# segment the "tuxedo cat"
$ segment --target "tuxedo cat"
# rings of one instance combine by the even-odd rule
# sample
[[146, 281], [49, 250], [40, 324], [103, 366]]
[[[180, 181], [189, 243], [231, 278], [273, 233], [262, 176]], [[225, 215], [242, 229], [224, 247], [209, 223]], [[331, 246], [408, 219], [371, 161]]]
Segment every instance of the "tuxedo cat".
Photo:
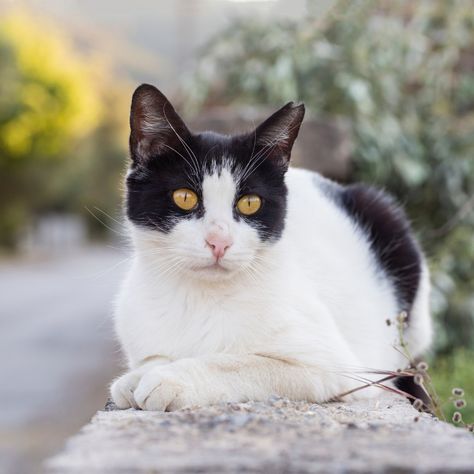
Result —
[[186, 406], [211, 404], [226, 401], [265, 400], [273, 394], [299, 400], [324, 402], [360, 384], [355, 375], [368, 368], [394, 370], [406, 364], [393, 345], [397, 338], [394, 329], [385, 323], [404, 310], [409, 314], [405, 338], [415, 356], [428, 348], [432, 336], [428, 301], [430, 284], [427, 266], [402, 210], [385, 193], [364, 185], [341, 186], [311, 171], [289, 167], [290, 154], [304, 115], [304, 106], [288, 103], [250, 133], [228, 136], [209, 132], [192, 134], [161, 91], [150, 85], [142, 85], [134, 92], [131, 109], [130, 168], [127, 177], [126, 211], [134, 250], [133, 261], [118, 298], [115, 313], [116, 331], [128, 362], [128, 371], [111, 385], [111, 395], [118, 408], [134, 407], [149, 410], [174, 410]]

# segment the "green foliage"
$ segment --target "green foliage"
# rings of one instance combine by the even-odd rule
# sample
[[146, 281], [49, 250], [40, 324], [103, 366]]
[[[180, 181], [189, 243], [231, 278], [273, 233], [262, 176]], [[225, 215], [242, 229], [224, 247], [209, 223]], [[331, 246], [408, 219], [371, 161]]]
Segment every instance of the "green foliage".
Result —
[[[84, 205], [90, 200], [96, 205], [117, 203], [117, 183], [124, 151], [116, 143], [127, 143], [120, 133], [125, 130], [126, 108], [119, 110], [124, 123], [119, 123], [113, 118], [123, 103], [114, 88], [106, 80], [106, 69], [99, 63], [78, 55], [67, 37], [41, 18], [32, 18], [22, 11], [7, 14], [0, 21], [0, 246], [14, 247], [21, 229], [37, 215], [47, 211], [84, 211]], [[84, 190], [91, 192], [84, 198]]]
[[[387, 187], [405, 205], [430, 259], [434, 285], [433, 304], [439, 326], [437, 346], [438, 351], [450, 351], [456, 346], [474, 344], [474, 13], [471, 0], [358, 1], [338, 0], [327, 14], [321, 17], [312, 14], [298, 21], [267, 24], [245, 19], [214, 38], [205, 49], [192, 84], [191, 98], [196, 108], [217, 103], [279, 104], [296, 99], [304, 101], [310, 113], [323, 117], [345, 116], [351, 120], [354, 145], [352, 180], [363, 180]], [[309, 0], [309, 11], [317, 3]]]
[[[430, 373], [440, 399], [445, 401], [443, 407], [447, 420], [451, 420], [455, 411], [460, 411], [465, 423], [474, 423], [474, 377], [472, 376], [474, 359], [474, 352], [466, 350], [459, 350], [448, 356], [438, 358], [435, 362]], [[466, 407], [460, 410], [455, 407], [453, 401], [449, 398], [454, 399], [463, 398], [466, 402]], [[453, 388], [458, 387], [460, 381], [465, 394], [461, 397], [453, 397], [452, 392]]]
[[40, 26], [24, 15], [12, 14], [0, 23], [0, 50], [2, 65], [2, 86], [0, 98], [0, 124], [2, 132], [0, 136], [0, 163], [7, 166], [12, 160], [21, 161], [58, 157], [65, 149], [69, 141], [85, 134], [97, 124], [100, 112], [95, 90], [91, 85], [91, 78], [85, 66], [70, 51], [65, 40], [52, 30], [46, 36]]

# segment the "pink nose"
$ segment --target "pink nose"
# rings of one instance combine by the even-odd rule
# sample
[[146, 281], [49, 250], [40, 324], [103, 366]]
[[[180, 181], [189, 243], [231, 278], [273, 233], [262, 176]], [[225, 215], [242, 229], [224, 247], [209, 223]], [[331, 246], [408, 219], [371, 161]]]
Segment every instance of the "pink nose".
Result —
[[230, 237], [215, 235], [209, 235], [206, 239], [206, 243], [211, 250], [214, 257], [218, 260], [223, 257], [228, 248], [230, 248], [233, 242]]

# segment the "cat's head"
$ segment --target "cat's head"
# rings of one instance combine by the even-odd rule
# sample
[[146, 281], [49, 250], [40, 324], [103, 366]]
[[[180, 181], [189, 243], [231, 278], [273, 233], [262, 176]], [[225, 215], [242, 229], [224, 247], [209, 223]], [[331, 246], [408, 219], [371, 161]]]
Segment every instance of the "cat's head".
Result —
[[288, 103], [250, 133], [232, 136], [227, 136], [209, 132], [194, 134], [187, 127], [164, 95], [153, 86], [141, 85], [132, 97], [130, 148], [132, 162], [127, 178], [127, 214], [133, 228], [133, 236], [137, 250], [160, 266], [160, 272], [172, 274], [181, 273], [211, 281], [222, 280], [252, 269], [257, 266], [262, 253], [280, 239], [285, 225], [287, 190], [284, 179], [288, 166], [292, 147], [304, 116], [304, 106]]

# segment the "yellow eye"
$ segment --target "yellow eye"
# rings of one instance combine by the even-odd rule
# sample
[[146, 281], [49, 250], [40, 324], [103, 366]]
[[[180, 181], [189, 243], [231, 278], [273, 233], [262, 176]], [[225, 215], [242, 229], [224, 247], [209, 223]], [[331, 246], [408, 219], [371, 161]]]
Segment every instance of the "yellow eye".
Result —
[[181, 188], [173, 191], [173, 199], [176, 205], [180, 208], [184, 210], [189, 211], [195, 208], [198, 202], [198, 197], [196, 193], [189, 189], [185, 188]]
[[261, 198], [256, 195], [249, 194], [241, 197], [237, 203], [237, 207], [240, 213], [244, 215], [251, 215], [256, 213], [260, 209], [261, 205]]

